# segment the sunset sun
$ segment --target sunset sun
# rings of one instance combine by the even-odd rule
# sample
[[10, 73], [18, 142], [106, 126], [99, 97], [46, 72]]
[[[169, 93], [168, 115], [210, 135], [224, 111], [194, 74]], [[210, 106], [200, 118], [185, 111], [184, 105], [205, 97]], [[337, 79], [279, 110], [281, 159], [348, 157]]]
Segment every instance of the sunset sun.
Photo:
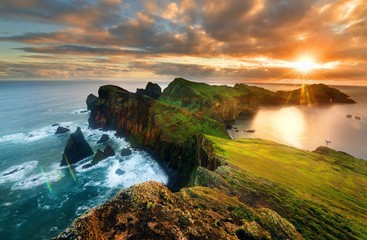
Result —
[[312, 57], [303, 57], [298, 60], [298, 61], [294, 63], [293, 68], [299, 72], [303, 74], [307, 74], [311, 72], [315, 69], [318, 68], [318, 64], [316, 63]]

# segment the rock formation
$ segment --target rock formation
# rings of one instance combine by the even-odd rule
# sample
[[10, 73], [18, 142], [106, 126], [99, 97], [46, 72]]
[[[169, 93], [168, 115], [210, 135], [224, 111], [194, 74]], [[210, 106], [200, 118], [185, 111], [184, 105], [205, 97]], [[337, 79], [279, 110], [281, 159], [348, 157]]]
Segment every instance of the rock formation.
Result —
[[[203, 187], [188, 188], [176, 193], [172, 193], [164, 185], [152, 181], [134, 186], [117, 194], [114, 198], [98, 207], [89, 211], [73, 222], [71, 226], [55, 239], [174, 239], [272, 239], [303, 239], [294, 226], [273, 211], [265, 208], [258, 209], [252, 208], [242, 203], [236, 198], [229, 197], [217, 190]], [[238, 238], [242, 236], [248, 236], [245, 238]]]
[[91, 163], [92, 165], [96, 165], [97, 164], [101, 161], [111, 156], [114, 156], [115, 154], [115, 152], [110, 145], [107, 145], [104, 150], [103, 153], [101, 150], [97, 150], [97, 151]]
[[64, 152], [60, 166], [63, 166], [76, 163], [81, 160], [94, 154], [90, 146], [85, 139], [81, 130], [79, 126], [76, 131], [70, 135], [70, 136], [65, 147]]
[[107, 134], [103, 134], [99, 140], [98, 139], [97, 144], [98, 144], [106, 142], [110, 139], [108, 135]]
[[145, 95], [150, 97], [154, 99], [158, 99], [162, 93], [161, 91], [161, 87], [157, 84], [156, 84], [149, 82], [148, 83], [145, 89], [137, 89], [136, 93], [141, 95]]
[[[160, 184], [152, 182], [144, 183], [123, 191], [110, 201], [88, 212], [73, 222], [72, 226], [59, 235], [58, 239], [93, 239], [97, 238], [150, 239], [302, 239], [301, 234], [310, 239], [338, 237], [342, 239], [350, 239], [354, 236], [364, 236], [360, 226], [350, 227], [341, 214], [328, 206], [329, 202], [319, 203], [316, 196], [306, 192], [302, 195], [304, 188], [291, 190], [274, 179], [267, 179], [242, 169], [245, 158], [258, 157], [263, 161], [267, 159], [273, 160], [278, 156], [278, 152], [266, 155], [267, 151], [281, 148], [292, 161], [306, 156], [305, 164], [310, 159], [316, 158], [315, 162], [324, 161], [328, 165], [335, 154], [317, 155], [301, 152], [267, 142], [251, 151], [257, 153], [244, 156], [238, 150], [248, 149], [248, 145], [230, 140], [225, 128], [238, 117], [254, 113], [260, 105], [309, 104], [331, 104], [339, 102], [351, 103], [346, 95], [340, 94], [332, 88], [321, 86], [312, 86], [290, 92], [273, 92], [260, 88], [237, 83], [234, 87], [216, 86], [192, 82], [182, 79], [174, 79], [157, 100], [148, 95], [145, 90], [140, 90], [135, 94], [116, 86], [107, 85], [100, 88], [98, 98], [95, 102], [88, 121], [91, 128], [114, 129], [118, 136], [124, 136], [134, 147], [149, 148], [173, 173], [168, 186], [173, 193]], [[314, 91], [317, 101], [303, 102], [298, 92]], [[341, 155], [347, 162], [339, 165], [351, 170], [349, 162], [357, 166], [354, 159]], [[224, 150], [220, 147], [224, 144], [229, 148]], [[283, 168], [289, 171], [288, 165], [284, 164]], [[104, 152], [100, 151], [98, 155], [103, 156]], [[122, 170], [115, 173], [123, 174]], [[330, 153], [324, 149], [318, 150]], [[316, 188], [323, 193], [322, 188]], [[261, 152], [262, 146], [266, 151]]]
[[59, 126], [56, 131], [55, 134], [62, 134], [66, 133], [70, 131], [70, 129], [63, 127]]
[[130, 149], [126, 148], [125, 148], [121, 150], [121, 153], [120, 151], [121, 156], [129, 156], [133, 153], [132, 152]]
[[95, 103], [98, 98], [99, 97], [94, 96], [96, 95], [91, 94], [89, 95], [88, 96], [86, 100], [87, 108], [88, 110], [92, 110], [94, 107]]

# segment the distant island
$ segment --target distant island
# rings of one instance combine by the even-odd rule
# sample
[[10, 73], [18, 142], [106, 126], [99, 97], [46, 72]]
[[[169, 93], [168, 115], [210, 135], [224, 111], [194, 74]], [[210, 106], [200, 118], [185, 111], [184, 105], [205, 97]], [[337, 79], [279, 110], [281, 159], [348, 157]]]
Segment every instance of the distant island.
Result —
[[89, 122], [91, 128], [106, 130], [116, 130], [116, 134], [127, 139], [133, 147], [147, 149], [173, 174], [167, 187], [157, 182], [146, 182], [121, 191], [111, 200], [85, 213], [60, 234], [56, 239], [278, 239], [367, 239], [367, 162], [347, 154], [325, 147], [320, 147], [311, 152], [260, 139], [231, 140], [226, 129], [238, 118], [257, 111], [260, 106], [277, 105], [351, 104], [356, 102], [338, 90], [322, 84], [307, 85], [294, 91], [283, 91], [273, 92], [259, 87], [237, 84], [233, 87], [225, 86], [213, 86], [177, 78], [162, 92], [158, 84], [148, 83], [146, 88], [133, 93], [117, 86], [108, 85], [100, 87], [98, 96], [88, 95], [87, 106], [91, 111]]

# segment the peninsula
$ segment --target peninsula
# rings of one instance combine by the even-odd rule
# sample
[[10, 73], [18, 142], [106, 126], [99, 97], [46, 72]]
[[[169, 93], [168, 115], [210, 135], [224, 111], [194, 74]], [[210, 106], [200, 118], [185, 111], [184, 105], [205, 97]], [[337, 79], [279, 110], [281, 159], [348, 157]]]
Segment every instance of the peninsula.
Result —
[[90, 110], [89, 127], [107, 130], [116, 130], [116, 134], [127, 139], [134, 147], [147, 149], [164, 165], [173, 172], [168, 187], [156, 182], [146, 182], [121, 191], [111, 200], [83, 214], [55, 239], [367, 239], [367, 162], [344, 153], [325, 147], [320, 147], [311, 152], [294, 148], [270, 141], [258, 139], [231, 140], [226, 129], [238, 117], [255, 112], [260, 106], [275, 105], [355, 103], [346, 94], [322, 84], [309, 85], [297, 90], [273, 92], [262, 88], [240, 84], [233, 86], [213, 86], [202, 83], [195, 83], [178, 77], [162, 93], [158, 85], [149, 83], [146, 88], [133, 93], [117, 86], [108, 85], [100, 87], [98, 96], [88, 95], [87, 103]]

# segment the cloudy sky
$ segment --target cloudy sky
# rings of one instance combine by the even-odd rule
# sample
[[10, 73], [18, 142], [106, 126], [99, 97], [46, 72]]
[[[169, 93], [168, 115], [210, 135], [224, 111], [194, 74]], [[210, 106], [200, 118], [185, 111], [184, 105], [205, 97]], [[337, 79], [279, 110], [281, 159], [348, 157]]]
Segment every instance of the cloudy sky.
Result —
[[105, 0], [101, 1], [63, 0], [0, 0], [0, 80], [27, 79], [49, 80], [53, 79], [70, 80], [76, 79], [135, 80], [172, 80], [175, 76], [201, 81], [285, 82], [310, 81], [321, 81], [329, 83], [367, 85], [367, 0], [183, 0], [172, 1], [160, 0]]

